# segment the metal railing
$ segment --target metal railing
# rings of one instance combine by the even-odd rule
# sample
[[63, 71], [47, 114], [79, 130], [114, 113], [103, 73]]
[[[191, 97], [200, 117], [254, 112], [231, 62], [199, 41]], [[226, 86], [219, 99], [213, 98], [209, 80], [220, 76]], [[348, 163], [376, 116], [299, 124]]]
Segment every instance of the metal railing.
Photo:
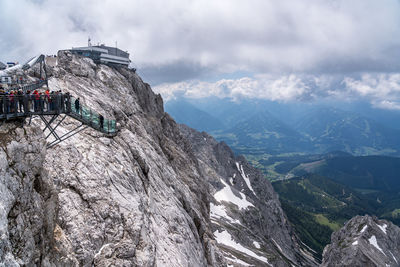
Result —
[[97, 130], [107, 134], [113, 134], [117, 132], [115, 120], [106, 119], [101, 115], [86, 107], [82, 106], [79, 100], [67, 94], [55, 93], [48, 95], [31, 94], [13, 95], [0, 95], [0, 119], [7, 119], [21, 117], [25, 117], [33, 115], [47, 115], [66, 114]]
[[31, 91], [36, 90], [40, 88], [46, 84], [47, 84], [47, 80], [41, 80], [39, 81], [31, 84], [25, 85], [21, 85], [13, 86], [8, 88], [7, 91], [15, 91], [21, 90], [25, 93], [29, 90]]
[[104, 132], [111, 133], [115, 133], [116, 131], [116, 121], [114, 120], [106, 119], [101, 115], [88, 108], [85, 107], [80, 104], [80, 101], [73, 97], [71, 97], [71, 111], [72, 113], [77, 115], [78, 116], [83, 120], [87, 122], [86, 124], [90, 125], [91, 127], [101, 131]]

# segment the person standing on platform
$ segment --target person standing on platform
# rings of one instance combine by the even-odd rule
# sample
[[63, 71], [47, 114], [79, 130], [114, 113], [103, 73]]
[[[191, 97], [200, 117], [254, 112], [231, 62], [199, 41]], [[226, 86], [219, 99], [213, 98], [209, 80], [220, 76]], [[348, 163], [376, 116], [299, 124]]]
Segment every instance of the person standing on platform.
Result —
[[100, 114], [99, 116], [100, 128], [101, 129], [103, 129], [104, 125], [104, 119], [103, 115]]
[[80, 114], [80, 98], [78, 97], [75, 101], [75, 109], [78, 114]]
[[49, 89], [48, 88], [45, 92], [45, 99], [46, 107], [48, 111], [52, 110], [51, 104], [50, 93]]
[[67, 92], [65, 96], [65, 100], [66, 110], [67, 113], [70, 113], [72, 108], [71, 107], [71, 97], [69, 92]]
[[3, 114], [5, 112], [5, 108], [4, 103], [5, 103], [4, 98], [5, 98], [5, 94], [4, 90], [0, 90], [0, 114]]
[[16, 112], [15, 111], [15, 100], [14, 91], [10, 91], [9, 98], [10, 110], [9, 108], [10, 113]]
[[33, 93], [34, 105], [34, 111], [37, 112], [39, 111], [40, 100], [40, 96], [37, 90], [36, 89]]
[[17, 92], [17, 96], [19, 105], [19, 112], [23, 113], [21, 112], [25, 111], [24, 101], [23, 97], [23, 93], [22, 90], [20, 90]]

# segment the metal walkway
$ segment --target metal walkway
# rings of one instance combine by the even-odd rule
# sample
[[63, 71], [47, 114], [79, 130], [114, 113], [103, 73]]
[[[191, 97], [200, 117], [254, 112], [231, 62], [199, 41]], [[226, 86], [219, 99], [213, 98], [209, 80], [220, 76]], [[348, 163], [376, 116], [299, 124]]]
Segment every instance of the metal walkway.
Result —
[[[70, 96], [70, 94], [53, 93], [49, 95], [29, 94], [17, 95], [0, 95], [0, 121], [14, 120], [20, 118], [30, 118], [29, 124], [33, 116], [39, 116], [45, 125], [44, 132], [48, 129], [50, 133], [46, 136], [47, 140], [51, 135], [55, 139], [49, 143], [47, 147], [51, 147], [82, 131], [87, 128], [90, 127], [109, 136], [113, 136], [117, 134], [116, 121], [107, 119], [95, 112], [81, 105], [79, 100]], [[64, 121], [67, 116], [71, 117], [82, 123], [72, 130], [60, 136], [56, 131], [57, 127]]]
[[42, 87], [43, 86], [48, 84], [48, 81], [45, 79], [43, 79], [37, 82], [25, 85], [20, 85], [12, 86], [7, 89], [7, 91], [15, 91], [22, 90], [25, 94], [29, 89], [29, 91], [33, 91], [38, 89]]

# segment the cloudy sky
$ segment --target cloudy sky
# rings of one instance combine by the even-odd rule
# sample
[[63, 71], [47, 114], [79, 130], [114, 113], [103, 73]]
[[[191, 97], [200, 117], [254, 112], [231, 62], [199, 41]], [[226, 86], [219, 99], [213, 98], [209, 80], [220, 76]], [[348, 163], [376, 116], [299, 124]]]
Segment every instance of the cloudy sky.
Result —
[[281, 101], [292, 100], [311, 100], [323, 97], [333, 97], [343, 99], [364, 99], [381, 108], [400, 109], [400, 0], [246, 0], [137, 0], [0, 0], [0, 20], [1, 26], [0, 61], [16, 60], [21, 62], [38, 53], [55, 54], [57, 50], [86, 45], [89, 35], [93, 42], [114, 45], [131, 53], [131, 60], [144, 80], [150, 83], [154, 89], [168, 98], [178, 95], [193, 97], [214, 96], [237, 98], [243, 97], [268, 99]]

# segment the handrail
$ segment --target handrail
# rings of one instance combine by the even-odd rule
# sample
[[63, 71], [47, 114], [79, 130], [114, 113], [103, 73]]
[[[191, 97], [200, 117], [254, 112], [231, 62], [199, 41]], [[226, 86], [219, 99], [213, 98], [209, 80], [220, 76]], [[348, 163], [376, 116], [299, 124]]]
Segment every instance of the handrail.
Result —
[[21, 90], [25, 93], [29, 90], [31, 91], [36, 90], [40, 88], [44, 85], [47, 84], [47, 80], [41, 80], [39, 81], [31, 84], [19, 86], [15, 86], [7, 89], [8, 91], [15, 90]]
[[81, 105], [80, 101], [68, 94], [53, 93], [49, 95], [30, 94], [14, 95], [0, 95], [0, 119], [8, 119], [22, 117], [27, 117], [33, 115], [46, 115], [65, 114], [78, 120], [96, 130], [108, 134], [114, 134], [117, 132], [115, 120], [106, 119], [101, 115], [86, 107]]

